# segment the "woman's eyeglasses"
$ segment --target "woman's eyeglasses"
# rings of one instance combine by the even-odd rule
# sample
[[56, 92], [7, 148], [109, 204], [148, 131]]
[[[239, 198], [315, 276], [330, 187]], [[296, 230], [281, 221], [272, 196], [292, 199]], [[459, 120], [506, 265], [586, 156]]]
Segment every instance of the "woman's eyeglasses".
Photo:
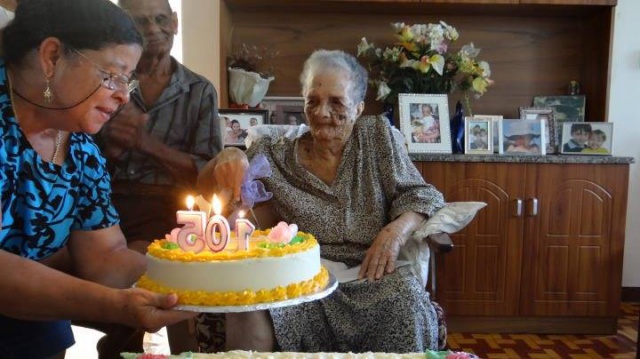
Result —
[[109, 71], [105, 69], [101, 66], [91, 60], [80, 51], [70, 47], [70, 49], [92, 65], [100, 72], [106, 76], [102, 80], [101, 85], [106, 88], [110, 90], [124, 92], [128, 94], [135, 90], [138, 87], [139, 83], [134, 74], [129, 77], [123, 74], [116, 74]]

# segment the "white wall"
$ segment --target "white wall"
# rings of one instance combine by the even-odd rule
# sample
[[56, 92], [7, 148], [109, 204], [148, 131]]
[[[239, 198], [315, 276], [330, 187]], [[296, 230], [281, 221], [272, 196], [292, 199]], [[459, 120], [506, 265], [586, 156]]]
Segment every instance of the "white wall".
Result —
[[[637, 107], [640, 102], [640, 42], [638, 38], [640, 31], [640, 0], [619, 0], [615, 11], [614, 30], [609, 99], [608, 120], [614, 123], [614, 154], [620, 156], [630, 156], [640, 161], [640, 145], [638, 141], [640, 133], [640, 112]], [[640, 175], [639, 164], [631, 164], [629, 187], [623, 278], [623, 287], [640, 287]]]

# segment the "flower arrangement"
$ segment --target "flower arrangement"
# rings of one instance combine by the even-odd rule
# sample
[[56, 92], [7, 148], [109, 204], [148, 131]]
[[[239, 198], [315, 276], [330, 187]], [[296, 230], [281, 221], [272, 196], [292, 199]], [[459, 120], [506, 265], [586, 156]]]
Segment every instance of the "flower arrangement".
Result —
[[470, 91], [478, 97], [485, 93], [488, 87], [492, 84], [490, 67], [487, 62], [476, 60], [481, 49], [476, 49], [472, 43], [465, 45], [456, 52], [451, 52], [449, 46], [458, 39], [459, 35], [455, 28], [442, 21], [437, 24], [421, 24], [407, 25], [403, 23], [392, 23], [391, 26], [397, 41], [393, 47], [377, 48], [363, 37], [358, 47], [357, 56], [365, 61], [370, 73], [370, 82], [377, 91], [376, 100], [392, 103], [396, 102], [398, 93], [412, 93], [445, 94], [459, 91], [466, 95]]
[[264, 46], [260, 46], [247, 44], [243, 44], [239, 49], [228, 56], [227, 61], [228, 68], [237, 68], [242, 69], [248, 72], [254, 72], [259, 74], [263, 78], [267, 79], [274, 76], [274, 71], [272, 61], [278, 55], [277, 51], [268, 48]]

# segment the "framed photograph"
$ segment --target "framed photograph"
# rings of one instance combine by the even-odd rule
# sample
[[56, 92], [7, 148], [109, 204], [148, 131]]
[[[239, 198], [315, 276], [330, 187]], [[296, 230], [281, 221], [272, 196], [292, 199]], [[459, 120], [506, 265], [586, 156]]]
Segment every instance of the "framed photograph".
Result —
[[533, 107], [552, 107], [555, 111], [554, 119], [556, 124], [557, 136], [558, 142], [562, 137], [562, 124], [566, 122], [585, 122], [585, 115], [586, 97], [583, 95], [568, 95], [566, 96], [535, 96], [533, 100]]
[[499, 129], [500, 133], [500, 141], [499, 145], [501, 154], [518, 155], [546, 155], [545, 142], [546, 144], [544, 120], [504, 119], [500, 121]]
[[299, 125], [307, 122], [304, 115], [304, 97], [265, 97], [262, 101], [262, 107], [268, 111], [269, 124], [292, 125]]
[[451, 134], [449, 124], [449, 120], [448, 99], [447, 95], [425, 94], [398, 94], [399, 103], [400, 125], [401, 130], [407, 141], [409, 153], [452, 153], [451, 140]]
[[563, 123], [563, 134], [562, 139], [561, 154], [578, 155], [611, 155], [613, 148], [613, 123], [599, 122], [571, 122], [567, 123]]
[[557, 131], [556, 132], [555, 113], [555, 109], [552, 107], [519, 107], [520, 119], [531, 120], [543, 120], [545, 123], [546, 151], [547, 154], [551, 154], [556, 153], [557, 144], [561, 141], [556, 135]]
[[472, 117], [465, 117], [465, 154], [493, 154], [493, 122], [489, 119], [476, 119]]
[[499, 121], [503, 119], [503, 115], [475, 115], [471, 118], [478, 119], [483, 119], [488, 120], [492, 122], [492, 129], [493, 147], [494, 153], [499, 153]]
[[244, 147], [247, 134], [246, 130], [250, 127], [258, 125], [268, 124], [268, 111], [260, 109], [219, 109], [219, 115], [223, 128], [221, 133], [223, 138], [223, 142], [225, 146], [233, 146]]

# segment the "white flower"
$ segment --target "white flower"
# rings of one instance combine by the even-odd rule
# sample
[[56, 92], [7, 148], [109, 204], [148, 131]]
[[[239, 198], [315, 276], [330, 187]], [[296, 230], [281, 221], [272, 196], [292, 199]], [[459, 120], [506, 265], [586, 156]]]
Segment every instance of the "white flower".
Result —
[[479, 60], [478, 65], [482, 71], [482, 76], [486, 78], [492, 77], [491, 76], [491, 72], [489, 63], [485, 61], [480, 61]]
[[357, 56], [361, 56], [361, 55], [366, 53], [369, 49], [373, 47], [373, 44], [369, 44], [366, 39], [367, 38], [363, 37], [357, 47]]
[[480, 49], [475, 48], [473, 42], [469, 44], [465, 45], [461, 48], [460, 53], [461, 56], [466, 57], [473, 59], [473, 58], [477, 57], [480, 52]]
[[391, 90], [385, 81], [379, 81], [378, 84], [376, 100], [378, 101], [382, 101], [383, 100], [391, 93]]

